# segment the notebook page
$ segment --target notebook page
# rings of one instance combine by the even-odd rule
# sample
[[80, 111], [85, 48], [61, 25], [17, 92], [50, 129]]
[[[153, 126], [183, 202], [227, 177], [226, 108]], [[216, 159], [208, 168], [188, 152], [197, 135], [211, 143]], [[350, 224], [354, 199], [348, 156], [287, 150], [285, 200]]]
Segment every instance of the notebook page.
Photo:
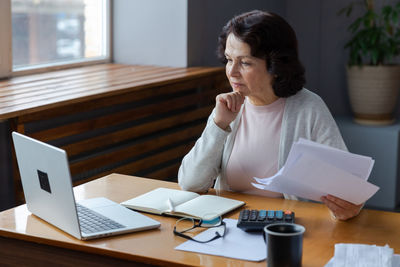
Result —
[[121, 203], [121, 204], [130, 208], [151, 212], [159, 211], [157, 212], [160, 213], [171, 211], [171, 204], [175, 207], [183, 203], [199, 196], [199, 194], [192, 192], [180, 190], [165, 188], [158, 188], [137, 197]]
[[176, 207], [174, 211], [194, 216], [200, 218], [204, 218], [213, 219], [209, 217], [210, 214], [214, 214], [222, 216], [224, 214], [240, 206], [244, 205], [244, 202], [232, 199], [217, 196], [213, 195], [202, 195], [198, 197], [182, 204]]

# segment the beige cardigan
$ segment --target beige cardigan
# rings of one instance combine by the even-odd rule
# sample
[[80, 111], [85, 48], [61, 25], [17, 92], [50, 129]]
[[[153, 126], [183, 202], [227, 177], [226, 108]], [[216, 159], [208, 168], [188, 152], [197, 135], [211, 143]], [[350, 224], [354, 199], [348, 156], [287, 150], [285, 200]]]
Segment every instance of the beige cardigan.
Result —
[[[242, 110], [231, 124], [229, 129], [225, 131], [218, 127], [213, 120], [215, 109], [214, 109], [201, 136], [188, 154], [183, 158], [178, 174], [178, 180], [180, 187], [184, 190], [199, 192], [206, 192], [209, 188], [213, 186], [215, 178], [215, 189], [231, 190], [226, 181], [226, 177], [225, 173], [228, 160], [232, 151], [235, 136], [241, 117]], [[279, 147], [278, 164], [279, 169], [283, 166], [286, 160], [292, 144], [300, 138], [303, 138], [344, 150], [347, 150], [336, 123], [324, 102], [319, 96], [306, 89], [303, 89], [295, 95], [290, 97], [286, 100], [282, 122], [281, 134]], [[285, 195], [285, 198], [298, 199], [293, 196]]]

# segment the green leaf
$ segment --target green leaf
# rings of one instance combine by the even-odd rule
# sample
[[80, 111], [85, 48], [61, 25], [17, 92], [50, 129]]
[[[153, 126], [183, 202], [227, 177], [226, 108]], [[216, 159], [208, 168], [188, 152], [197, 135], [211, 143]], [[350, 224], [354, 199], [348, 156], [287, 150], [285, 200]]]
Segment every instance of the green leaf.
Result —
[[347, 10], [346, 12], [346, 16], [349, 17], [352, 12], [353, 8], [353, 4], [351, 4]]
[[361, 8], [365, 11], [357, 17], [353, 17], [353, 20], [347, 28], [351, 35], [350, 40], [345, 43], [344, 48], [349, 50], [349, 65], [359, 65], [367, 63], [375, 65], [390, 62], [392, 59], [400, 54], [400, 0], [392, 4], [387, 4], [380, 9], [375, 11], [373, 4], [373, 0], [365, 0], [361, 2], [352, 2], [338, 12], [338, 14], [345, 14], [348, 18], [355, 14], [359, 13], [356, 9]]
[[391, 16], [392, 8], [391, 6], [384, 6], [382, 9], [382, 13], [383, 17], [385, 20], [389, 20], [390, 16]]
[[356, 33], [354, 32], [358, 31], [359, 28], [361, 23], [362, 23], [362, 18], [360, 18], [356, 19], [352, 24], [350, 24], [349, 28], [348, 28], [351, 33]]
[[371, 55], [372, 65], [377, 65], [378, 61], [378, 54], [376, 50], [372, 50], [374, 51], [371, 51]]
[[349, 17], [352, 12], [354, 3], [350, 3], [349, 5], [341, 9], [337, 12], [337, 15], [341, 15], [345, 13], [347, 18], [348, 17]]

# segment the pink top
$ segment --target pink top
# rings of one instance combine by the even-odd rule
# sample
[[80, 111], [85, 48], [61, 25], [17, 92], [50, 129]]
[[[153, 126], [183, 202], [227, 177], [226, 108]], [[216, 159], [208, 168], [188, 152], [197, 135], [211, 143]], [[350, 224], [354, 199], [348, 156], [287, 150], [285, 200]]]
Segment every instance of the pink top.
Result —
[[254, 181], [253, 177], [257, 177], [261, 178], [273, 176], [278, 170], [278, 161], [279, 149], [281, 126], [285, 103], [285, 98], [280, 98], [271, 104], [263, 106], [255, 106], [246, 98], [244, 104], [243, 111], [234, 142], [233, 149], [228, 162], [226, 172], [227, 182], [231, 190], [245, 193], [261, 195], [272, 197], [279, 197], [283, 194], [257, 189], [250, 184]]

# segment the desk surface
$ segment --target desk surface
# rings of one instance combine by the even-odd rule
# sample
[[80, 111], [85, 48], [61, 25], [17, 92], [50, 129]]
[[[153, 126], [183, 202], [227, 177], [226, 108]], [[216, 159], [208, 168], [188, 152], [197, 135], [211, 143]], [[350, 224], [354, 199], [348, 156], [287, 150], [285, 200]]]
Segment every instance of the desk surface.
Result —
[[[243, 266], [265, 266], [265, 261], [256, 263], [214, 256], [193, 253], [174, 250], [175, 247], [185, 241], [181, 238], [173, 235], [172, 231], [176, 218], [153, 215], [148, 215], [161, 222], [161, 227], [157, 229], [88, 241], [77, 240], [38, 218], [27, 211], [26, 204], [0, 213], [0, 237], [22, 240], [32, 243], [39, 243], [62, 248], [100, 255], [105, 255], [120, 259], [156, 265], [193, 265], [222, 266], [226, 265]], [[400, 213], [369, 210], [364, 210], [355, 218], [345, 222], [333, 220], [327, 208], [320, 204], [281, 199], [274, 199], [223, 191], [212, 191], [210, 193], [245, 201], [248, 209], [276, 209], [293, 210], [296, 214], [297, 223], [304, 225], [306, 229], [303, 247], [303, 266], [324, 266], [333, 255], [335, 243], [358, 243], [382, 245], [387, 244], [394, 249], [395, 253], [400, 254]], [[117, 202], [121, 202], [159, 187], [178, 188], [176, 183], [148, 179], [116, 174], [113, 174], [74, 188], [77, 200], [95, 197], [104, 196]], [[238, 219], [239, 210], [229, 213], [226, 217]]]

